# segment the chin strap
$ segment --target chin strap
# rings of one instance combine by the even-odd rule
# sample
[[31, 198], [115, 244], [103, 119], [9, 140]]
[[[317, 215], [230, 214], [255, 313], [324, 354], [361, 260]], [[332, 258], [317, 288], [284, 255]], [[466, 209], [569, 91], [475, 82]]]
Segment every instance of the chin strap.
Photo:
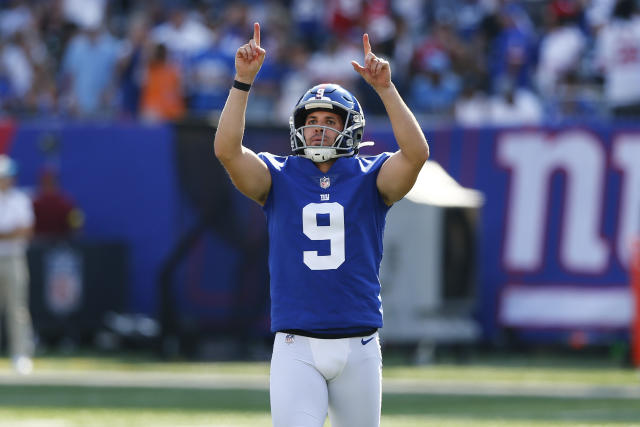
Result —
[[313, 161], [318, 163], [327, 161], [338, 156], [335, 149], [330, 147], [316, 147], [312, 148], [308, 147], [304, 149], [304, 157], [305, 157]]
[[[324, 162], [335, 158], [348, 156], [352, 156], [355, 154], [353, 152], [338, 154], [335, 148], [331, 147], [305, 147], [303, 157], [311, 160], [317, 163]], [[358, 150], [362, 147], [371, 146], [375, 145], [373, 141], [367, 141], [359, 144]]]

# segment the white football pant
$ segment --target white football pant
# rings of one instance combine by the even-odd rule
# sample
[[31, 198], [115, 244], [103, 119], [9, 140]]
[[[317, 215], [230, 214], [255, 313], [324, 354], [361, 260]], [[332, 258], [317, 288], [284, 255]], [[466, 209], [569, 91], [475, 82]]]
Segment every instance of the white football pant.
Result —
[[20, 255], [0, 256], [0, 313], [4, 312], [7, 324], [9, 351], [12, 358], [23, 356], [31, 357], [33, 353], [33, 335], [31, 318], [29, 310], [29, 273], [26, 256]]
[[323, 427], [328, 412], [332, 427], [376, 427], [380, 425], [381, 400], [381, 375], [382, 361], [378, 333], [365, 337], [360, 337], [333, 339], [320, 339], [278, 332], [275, 337], [270, 374], [270, 390], [271, 412], [274, 427]]

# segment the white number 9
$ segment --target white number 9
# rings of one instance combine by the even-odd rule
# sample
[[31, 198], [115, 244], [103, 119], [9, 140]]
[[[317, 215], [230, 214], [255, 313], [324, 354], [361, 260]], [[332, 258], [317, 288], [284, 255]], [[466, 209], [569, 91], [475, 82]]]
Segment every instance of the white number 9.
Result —
[[[330, 240], [330, 255], [318, 255], [318, 251], [304, 251], [303, 254], [304, 263], [312, 270], [322, 270], [337, 269], [345, 260], [344, 207], [338, 203], [311, 203], [305, 206], [302, 211], [303, 227], [303, 233], [311, 240]], [[329, 225], [318, 225], [317, 214], [329, 214]]]

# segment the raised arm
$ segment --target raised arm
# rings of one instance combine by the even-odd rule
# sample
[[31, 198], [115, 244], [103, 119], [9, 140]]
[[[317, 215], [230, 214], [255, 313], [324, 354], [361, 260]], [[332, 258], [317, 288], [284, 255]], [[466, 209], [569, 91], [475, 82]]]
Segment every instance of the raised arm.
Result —
[[391, 123], [395, 138], [400, 148], [382, 166], [377, 179], [377, 187], [385, 203], [389, 205], [401, 199], [413, 186], [420, 170], [429, 156], [429, 148], [425, 137], [416, 119], [403, 100], [392, 82], [390, 67], [387, 61], [377, 57], [372, 53], [368, 34], [363, 34], [364, 57], [364, 67], [354, 61], [350, 62], [354, 68], [374, 89], [380, 97], [384, 105]]
[[[271, 177], [266, 164], [251, 150], [243, 146], [242, 142], [245, 126], [245, 115], [249, 92], [235, 88], [231, 89], [219, 120], [214, 142], [215, 154], [229, 174], [232, 181], [238, 190], [248, 197], [263, 205], [266, 201], [271, 185]], [[260, 27], [258, 23], [254, 23], [254, 37], [236, 51], [235, 64], [236, 71], [235, 80], [245, 84], [252, 84], [265, 58], [265, 50], [260, 47]]]

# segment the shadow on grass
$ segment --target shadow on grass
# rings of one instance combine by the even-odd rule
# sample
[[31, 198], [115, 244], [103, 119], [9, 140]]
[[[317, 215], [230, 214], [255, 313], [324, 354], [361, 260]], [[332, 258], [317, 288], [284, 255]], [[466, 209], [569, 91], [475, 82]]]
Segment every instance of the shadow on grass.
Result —
[[261, 412], [269, 411], [269, 396], [267, 391], [230, 389], [226, 390], [208, 390], [165, 388], [152, 389], [148, 388], [122, 387], [31, 386], [1, 386], [0, 391], [0, 405], [4, 407], [11, 407], [22, 408], [26, 407], [67, 408], [115, 408], [158, 409], [163, 408], [200, 411], [204, 410], [257, 411]]
[[[632, 399], [585, 399], [496, 396], [457, 396], [414, 394], [390, 394], [383, 396], [382, 415], [421, 415], [482, 420], [559, 421], [563, 422], [606, 423], [627, 423], [640, 421], [640, 406]], [[156, 410], [206, 411], [269, 412], [269, 396], [267, 391], [230, 389], [210, 390], [163, 388], [156, 389], [128, 387], [117, 388], [62, 386], [0, 386], [0, 405], [4, 408], [43, 408], [76, 409], [103, 408]]]
[[640, 407], [634, 399], [551, 398], [512, 396], [491, 396], [437, 395], [396, 394], [383, 396], [382, 409], [383, 414], [419, 414], [458, 418], [461, 417], [482, 420], [500, 419], [509, 420], [536, 421], [561, 421], [622, 423], [637, 422], [640, 418]]

